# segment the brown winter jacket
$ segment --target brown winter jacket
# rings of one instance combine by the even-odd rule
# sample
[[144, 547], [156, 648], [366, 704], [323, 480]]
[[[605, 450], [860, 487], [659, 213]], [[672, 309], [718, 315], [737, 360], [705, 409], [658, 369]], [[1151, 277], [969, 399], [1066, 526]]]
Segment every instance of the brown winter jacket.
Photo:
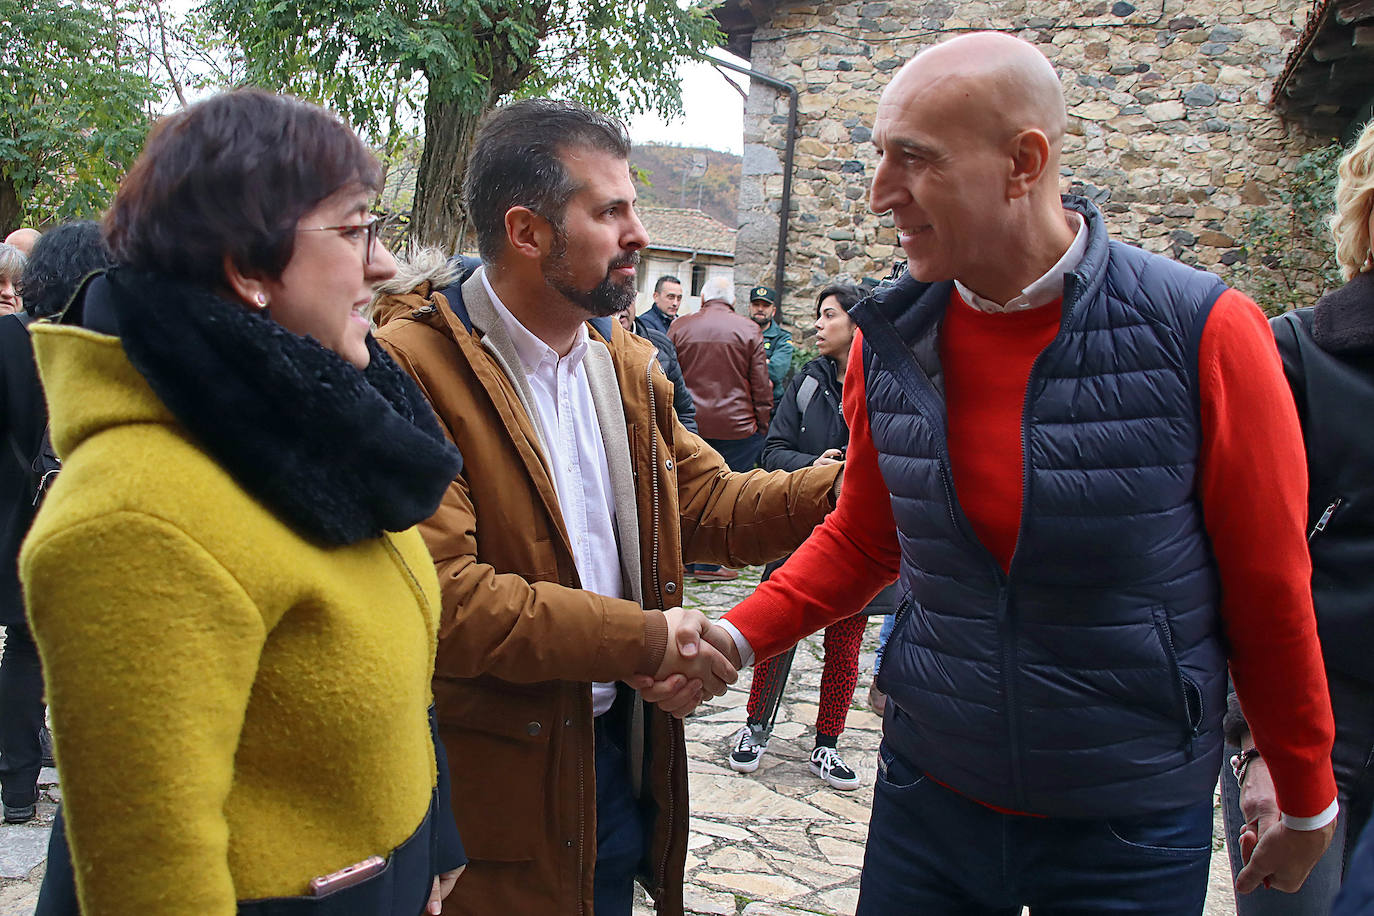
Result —
[[767, 431], [773, 400], [763, 336], [757, 325], [750, 319], [738, 314], [725, 301], [713, 300], [704, 304], [699, 312], [678, 317], [669, 327], [669, 337], [677, 349], [679, 364], [696, 406], [699, 434], [708, 439], [738, 440]]
[[[591, 681], [617, 681], [639, 672], [653, 672], [662, 659], [661, 613], [647, 613], [633, 600], [611, 599], [582, 590], [536, 425], [532, 423], [521, 390], [528, 388], [504, 328], [477, 273], [461, 289], [473, 328], [470, 332], [427, 281], [408, 294], [383, 298], [375, 312], [381, 343], [419, 383], [464, 457], [464, 467], [434, 516], [420, 526], [437, 566], [443, 604], [434, 685], [441, 734], [451, 763], [453, 808], [471, 864], [445, 904], [445, 913], [590, 916], [596, 855]], [[592, 330], [593, 343], [585, 359], [611, 468], [612, 488], [629, 504], [615, 513], [628, 594], [642, 595], [643, 608], [660, 609], [681, 604], [684, 547], [687, 559], [732, 564], [763, 563], [796, 547], [831, 507], [835, 468], [814, 468], [792, 473], [731, 474], [717, 454], [675, 420], [671, 387], [655, 360], [652, 344], [614, 327], [609, 343]], [[657, 898], [660, 916], [680, 915], [688, 827], [687, 771], [682, 723], [649, 706], [639, 733], [644, 738], [643, 790], [657, 807], [641, 877]]]

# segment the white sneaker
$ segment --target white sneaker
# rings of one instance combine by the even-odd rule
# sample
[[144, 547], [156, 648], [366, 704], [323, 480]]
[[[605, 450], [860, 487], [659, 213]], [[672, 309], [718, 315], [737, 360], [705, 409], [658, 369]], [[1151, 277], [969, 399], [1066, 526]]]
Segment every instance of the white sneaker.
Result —
[[729, 758], [729, 762], [732, 769], [741, 773], [752, 773], [758, 769], [761, 757], [767, 746], [766, 740], [761, 743], [756, 741], [752, 727], [746, 724], [737, 735]]
[[846, 791], [856, 789], [860, 783], [858, 775], [843, 762], [836, 749], [825, 746], [818, 746], [813, 750], [810, 760], [810, 771], [832, 787]]

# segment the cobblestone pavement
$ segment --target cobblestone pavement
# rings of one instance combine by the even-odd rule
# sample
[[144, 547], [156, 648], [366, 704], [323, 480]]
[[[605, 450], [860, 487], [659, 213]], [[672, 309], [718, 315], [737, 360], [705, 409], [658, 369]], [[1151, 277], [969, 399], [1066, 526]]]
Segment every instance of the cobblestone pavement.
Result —
[[[705, 706], [689, 719], [686, 730], [690, 763], [692, 817], [686, 893], [687, 910], [695, 916], [847, 916], [855, 911], [881, 725], [865, 702], [879, 625], [875, 617], [865, 635], [858, 688], [839, 747], [844, 760], [861, 775], [861, 788], [850, 792], [836, 791], [813, 776], [808, 768], [823, 655], [819, 635], [806, 640], [799, 646], [773, 736], [757, 772], [744, 777], [727, 766], [728, 744], [743, 722], [750, 680], [748, 671], [726, 695]], [[43, 770], [44, 790], [37, 825], [0, 825], [0, 916], [31, 916], [41, 880], [48, 832], [60, 793], [54, 770]], [[758, 583], [759, 568], [751, 568], [731, 583], [688, 584], [685, 601], [715, 617], [749, 594]], [[1222, 830], [1218, 813], [1211, 885], [1205, 916], [1234, 916], [1229, 865], [1221, 846]], [[636, 916], [650, 916], [652, 909], [644, 901], [636, 905]]]

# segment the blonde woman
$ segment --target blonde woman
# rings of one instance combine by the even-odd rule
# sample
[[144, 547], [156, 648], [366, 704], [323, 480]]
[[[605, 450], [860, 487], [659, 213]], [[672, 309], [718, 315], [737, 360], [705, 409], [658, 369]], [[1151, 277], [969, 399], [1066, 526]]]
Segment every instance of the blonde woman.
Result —
[[[1367, 125], [1340, 162], [1331, 225], [1338, 264], [1347, 283], [1321, 298], [1315, 307], [1290, 311], [1270, 321], [1304, 430], [1309, 480], [1309, 550], [1312, 562], [1312, 590], [1336, 729], [1332, 756], [1340, 808], [1338, 827], [1330, 848], [1296, 896], [1265, 889], [1237, 898], [1238, 916], [1327, 916], [1344, 875], [1355, 876], [1358, 870], [1349, 867], [1351, 852], [1374, 804], [1374, 673], [1369, 664], [1369, 647], [1374, 644], [1374, 427], [1374, 267], [1371, 261], [1371, 227], [1374, 211], [1374, 125]], [[1277, 810], [1274, 789], [1265, 760], [1253, 750], [1254, 742], [1234, 700], [1226, 731], [1235, 754], [1235, 776], [1224, 774], [1229, 842], [1233, 868], [1252, 837], [1251, 824]]]

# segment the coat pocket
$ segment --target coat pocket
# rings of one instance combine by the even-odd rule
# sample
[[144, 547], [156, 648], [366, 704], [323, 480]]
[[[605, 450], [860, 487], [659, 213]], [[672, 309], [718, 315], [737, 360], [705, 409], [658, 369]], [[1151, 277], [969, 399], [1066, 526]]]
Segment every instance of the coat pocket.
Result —
[[1166, 610], [1162, 607], [1153, 607], [1151, 611], [1153, 625], [1168, 664], [1171, 689], [1174, 701], [1175, 716], [1181, 727], [1183, 742], [1191, 752], [1192, 743], [1200, 729], [1203, 718], [1203, 701], [1201, 689], [1183, 670], [1179, 660]]
[[[475, 688], [472, 683], [435, 679], [434, 688], [440, 735], [444, 743], [451, 772], [451, 798], [454, 815], [466, 853], [473, 860], [516, 862], [533, 860], [545, 846], [538, 839], [551, 829], [551, 813], [546, 806], [552, 759], [549, 737], [554, 727], [552, 705], [545, 696], [526, 693], [513, 684], [510, 693]], [[473, 780], [465, 768], [470, 763], [483, 771], [480, 780]]]

